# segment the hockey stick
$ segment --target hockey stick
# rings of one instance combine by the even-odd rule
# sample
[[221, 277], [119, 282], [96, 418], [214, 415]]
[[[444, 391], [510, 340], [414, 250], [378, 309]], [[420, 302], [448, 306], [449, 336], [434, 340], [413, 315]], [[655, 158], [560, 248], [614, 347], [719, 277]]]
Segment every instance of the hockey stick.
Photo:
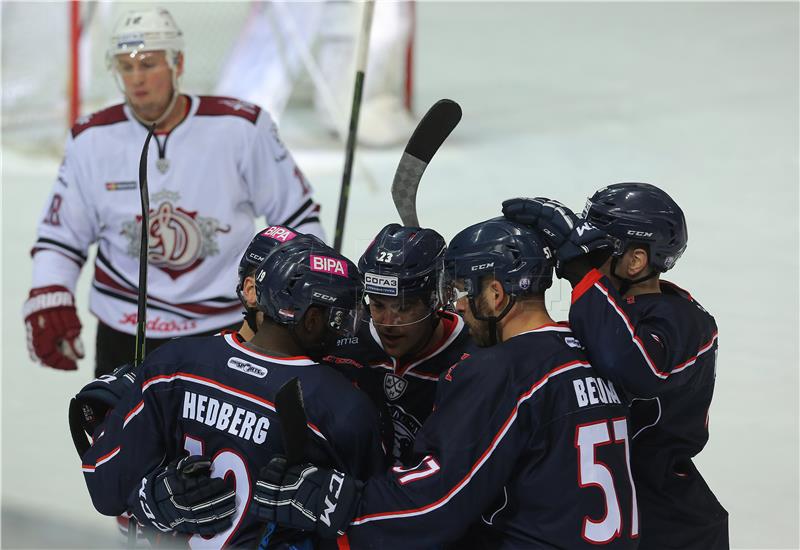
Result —
[[[307, 418], [305, 411], [300, 381], [297, 377], [293, 377], [281, 386], [275, 397], [275, 407], [281, 424], [280, 431], [287, 462], [287, 468], [293, 465], [299, 464], [306, 459], [306, 444], [308, 439]], [[263, 532], [259, 543], [258, 550], [267, 550], [276, 524], [268, 523]]]
[[276, 395], [275, 402], [277, 412], [281, 425], [281, 435], [287, 459], [288, 467], [303, 462], [308, 437], [307, 418], [304, 407], [301, 384], [298, 378], [294, 377], [281, 386]]
[[364, 7], [360, 37], [357, 53], [355, 86], [346, 146], [346, 155], [339, 201], [336, 226], [334, 237], [334, 248], [337, 252], [341, 250], [351, 180], [357, 129], [364, 83], [365, 70], [374, 8], [374, 0], [367, 0]]
[[416, 197], [421, 178], [427, 166], [444, 141], [458, 124], [462, 116], [461, 108], [456, 102], [448, 99], [441, 99], [432, 106], [418, 124], [407, 144], [396, 171], [391, 190], [392, 198], [403, 225], [419, 227], [419, 223], [416, 206]]
[[139, 170], [139, 184], [142, 215], [139, 265], [137, 327], [134, 360], [134, 368], [140, 367], [144, 359], [145, 353], [146, 302], [147, 296], [147, 280], [149, 221], [149, 198], [147, 176], [147, 164], [149, 144], [157, 125], [153, 124], [149, 129], [140, 157]]
[[[149, 197], [147, 177], [147, 166], [149, 143], [154, 134], [156, 127], [155, 123], [150, 126], [140, 157], [139, 170], [139, 184], [141, 208], [141, 232], [139, 262], [137, 325], [134, 360], [134, 369], [138, 370], [144, 362], [146, 338], [146, 311], [147, 289], [147, 276], [149, 237]], [[138, 530], [138, 522], [131, 512], [128, 523], [127, 548], [135, 548], [137, 544]]]

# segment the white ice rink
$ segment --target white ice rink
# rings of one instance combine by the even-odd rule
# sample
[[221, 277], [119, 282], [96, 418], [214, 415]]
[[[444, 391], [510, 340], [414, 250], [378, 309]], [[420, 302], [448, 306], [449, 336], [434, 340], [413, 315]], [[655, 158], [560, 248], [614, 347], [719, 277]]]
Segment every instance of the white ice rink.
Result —
[[[501, 200], [514, 196], [552, 195], [579, 211], [587, 195], [602, 185], [620, 181], [649, 181], [664, 187], [683, 206], [689, 225], [689, 249], [667, 278], [686, 288], [714, 315], [720, 328], [717, 390], [710, 416], [711, 440], [696, 462], [730, 516], [731, 542], [735, 548], [798, 548], [798, 151], [798, 3], [423, 3], [418, 4], [416, 110], [421, 113], [438, 98], [449, 97], [462, 104], [464, 119], [429, 167], [419, 194], [420, 220], [450, 237], [467, 225], [498, 214]], [[88, 353], [77, 374], [36, 367], [28, 358], [20, 310], [30, 286], [30, 258], [38, 218], [60, 158], [19, 153], [15, 136], [4, 134], [2, 166], [2, 547], [82, 548], [115, 545], [113, 520], [98, 515], [91, 506], [67, 428], [67, 400], [92, 376], [94, 321], [86, 309], [89, 269], [84, 270], [78, 295]], [[327, 231], [332, 236], [343, 157], [340, 145], [318, 134], [315, 120], [308, 112], [291, 111], [283, 119], [283, 136], [317, 190]], [[401, 149], [383, 151], [358, 151], [358, 156], [378, 180], [380, 188], [371, 192], [357, 171], [351, 197], [344, 252], [355, 259], [380, 226], [396, 218], [388, 190]], [[553, 315], [565, 319], [569, 288], [562, 286], [550, 294]]]

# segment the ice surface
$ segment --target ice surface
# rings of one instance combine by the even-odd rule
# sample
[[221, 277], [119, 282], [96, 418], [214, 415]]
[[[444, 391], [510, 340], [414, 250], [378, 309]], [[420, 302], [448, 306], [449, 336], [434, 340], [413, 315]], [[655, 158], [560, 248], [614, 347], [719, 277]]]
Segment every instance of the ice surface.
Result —
[[[711, 439], [696, 464], [731, 515], [731, 543], [738, 548], [798, 548], [798, 73], [798, 4], [794, 3], [418, 3], [416, 108], [420, 113], [444, 96], [461, 103], [464, 119], [427, 168], [419, 193], [419, 219], [449, 237], [467, 225], [498, 214], [501, 200], [514, 196], [550, 195], [579, 210], [593, 189], [618, 181], [649, 181], [663, 186], [686, 210], [690, 237], [688, 251], [667, 278], [687, 288], [715, 315], [720, 328], [717, 390], [710, 416]], [[77, 291], [88, 354], [77, 374], [36, 367], [27, 356], [20, 310], [28, 291], [35, 226], [59, 159], [18, 153], [12, 136], [4, 135], [2, 177], [2, 490], [4, 547], [53, 547], [50, 521], [109, 540], [114, 522], [93, 512], [67, 430], [67, 401], [91, 376], [94, 320], [86, 310], [89, 268]], [[296, 111], [283, 117], [283, 136], [318, 192], [325, 227], [332, 237], [343, 161], [342, 147], [322, 136], [311, 113]], [[379, 184], [371, 191], [356, 168], [345, 238], [345, 253], [356, 259], [379, 227], [396, 218], [388, 190], [401, 149], [356, 153]], [[554, 316], [565, 318], [570, 290], [562, 285], [549, 294]], [[64, 528], [58, 547], [87, 547]], [[44, 529], [25, 530], [20, 517], [40, 518]]]

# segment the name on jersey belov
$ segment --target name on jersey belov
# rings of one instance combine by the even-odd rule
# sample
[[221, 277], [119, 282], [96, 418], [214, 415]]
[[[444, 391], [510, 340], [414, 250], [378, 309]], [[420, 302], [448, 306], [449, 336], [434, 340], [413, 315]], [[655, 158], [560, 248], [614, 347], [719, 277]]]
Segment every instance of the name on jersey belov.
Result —
[[182, 413], [183, 418], [196, 421], [218, 430], [257, 444], [263, 444], [266, 440], [270, 422], [268, 418], [224, 401], [186, 390], [184, 394]]

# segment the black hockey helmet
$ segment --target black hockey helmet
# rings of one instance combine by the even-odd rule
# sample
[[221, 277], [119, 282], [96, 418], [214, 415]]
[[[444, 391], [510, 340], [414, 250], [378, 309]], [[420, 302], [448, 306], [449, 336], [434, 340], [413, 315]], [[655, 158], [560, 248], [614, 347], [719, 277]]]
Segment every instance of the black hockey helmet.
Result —
[[614, 184], [600, 189], [587, 201], [583, 216], [587, 221], [616, 239], [613, 256], [621, 256], [631, 244], [646, 244], [649, 248], [649, 265], [657, 272], [664, 272], [672, 268], [687, 246], [688, 232], [684, 215], [677, 203], [664, 191], [652, 184], [631, 182]]
[[360, 320], [361, 280], [356, 266], [349, 260], [311, 235], [298, 236], [272, 250], [256, 271], [255, 276], [258, 307], [267, 317], [278, 324], [291, 327], [299, 323], [310, 306], [317, 305], [328, 310], [329, 327], [339, 334], [352, 336], [357, 329]]
[[531, 227], [513, 222], [503, 217], [497, 217], [471, 226], [458, 233], [450, 242], [444, 257], [444, 268], [440, 286], [440, 293], [443, 301], [452, 302], [454, 298], [452, 282], [457, 279], [464, 281], [464, 290], [472, 300], [481, 292], [481, 279], [489, 275], [502, 284], [504, 291], [513, 297], [543, 294], [552, 284], [553, 268], [552, 253], [544, 244], [539, 234]]
[[437, 232], [431, 229], [401, 225], [395, 223], [384, 226], [360, 258], [358, 266], [364, 281], [364, 289], [367, 294], [387, 296], [420, 296], [426, 301], [436, 296], [438, 273], [446, 246], [444, 238]]

